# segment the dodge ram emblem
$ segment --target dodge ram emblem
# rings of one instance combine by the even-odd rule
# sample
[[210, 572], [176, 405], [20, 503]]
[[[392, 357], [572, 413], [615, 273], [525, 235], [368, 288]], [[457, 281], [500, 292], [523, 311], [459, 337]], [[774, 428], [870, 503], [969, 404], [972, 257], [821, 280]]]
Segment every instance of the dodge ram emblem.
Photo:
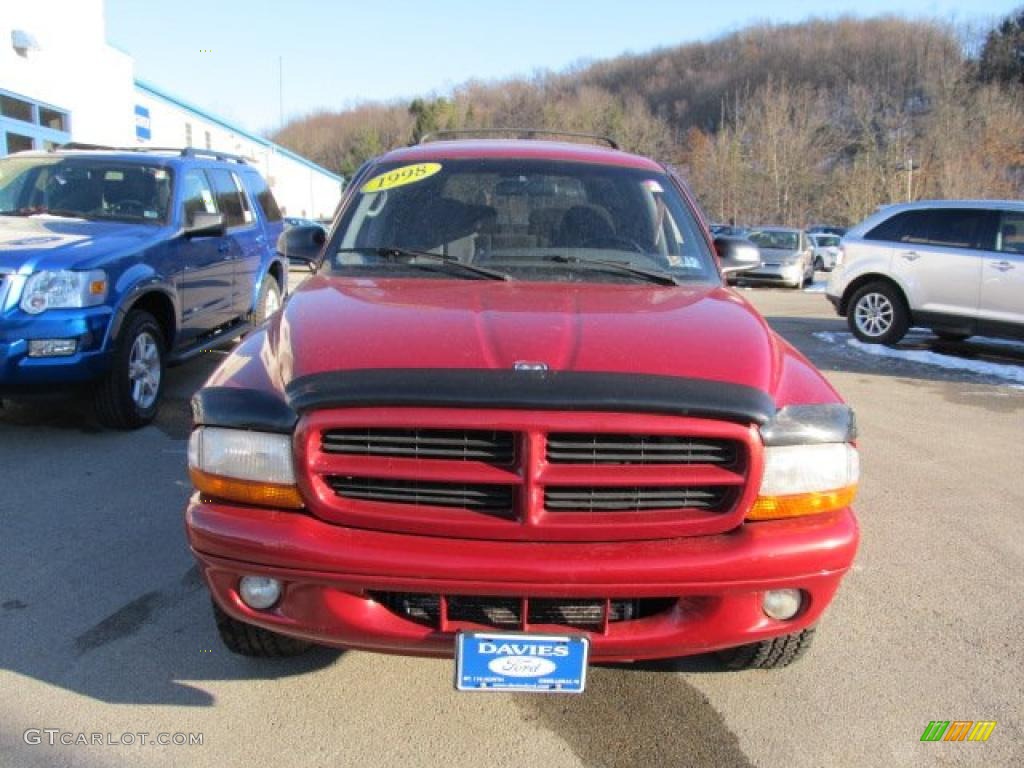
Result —
[[515, 371], [548, 371], [548, 365], [542, 362], [524, 361], [516, 361], [513, 367]]

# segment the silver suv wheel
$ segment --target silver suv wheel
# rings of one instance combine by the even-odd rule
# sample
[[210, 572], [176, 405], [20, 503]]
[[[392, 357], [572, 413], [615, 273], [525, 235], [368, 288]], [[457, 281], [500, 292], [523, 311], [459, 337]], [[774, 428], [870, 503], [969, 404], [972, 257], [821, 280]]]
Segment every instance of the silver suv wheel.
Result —
[[860, 297], [854, 308], [854, 319], [857, 327], [865, 336], [876, 338], [884, 336], [892, 327], [895, 311], [894, 307], [890, 299], [881, 293], [866, 293]]
[[887, 282], [877, 281], [863, 286], [855, 292], [847, 306], [847, 321], [852, 332], [861, 342], [877, 344], [894, 344], [900, 341], [909, 329], [911, 318], [903, 296], [898, 287]]

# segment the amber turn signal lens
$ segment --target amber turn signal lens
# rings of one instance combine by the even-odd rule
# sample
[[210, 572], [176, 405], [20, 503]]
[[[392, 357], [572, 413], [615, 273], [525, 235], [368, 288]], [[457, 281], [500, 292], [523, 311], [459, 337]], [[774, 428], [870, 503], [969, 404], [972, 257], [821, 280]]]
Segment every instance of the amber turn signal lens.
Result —
[[304, 508], [304, 504], [297, 488], [291, 485], [280, 485], [223, 477], [204, 472], [193, 467], [188, 470], [193, 484], [202, 494], [219, 499], [250, 505], [294, 509]]
[[856, 496], [857, 485], [830, 491], [806, 493], [782, 496], [762, 496], [757, 498], [746, 518], [751, 521], [782, 519], [825, 513], [849, 506]]

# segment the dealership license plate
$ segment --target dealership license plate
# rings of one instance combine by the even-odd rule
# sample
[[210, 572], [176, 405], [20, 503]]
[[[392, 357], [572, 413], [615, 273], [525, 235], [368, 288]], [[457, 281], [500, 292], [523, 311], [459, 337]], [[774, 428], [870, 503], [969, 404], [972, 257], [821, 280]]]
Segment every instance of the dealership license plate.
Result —
[[508, 633], [459, 632], [456, 641], [456, 689], [463, 691], [514, 691], [580, 693], [584, 690], [589, 646], [588, 638], [580, 636], [561, 636]]

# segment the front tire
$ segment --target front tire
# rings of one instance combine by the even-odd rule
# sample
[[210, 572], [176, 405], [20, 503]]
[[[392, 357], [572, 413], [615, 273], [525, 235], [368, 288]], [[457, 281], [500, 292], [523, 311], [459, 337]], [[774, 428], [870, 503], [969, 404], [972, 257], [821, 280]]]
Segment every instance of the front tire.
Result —
[[262, 658], [282, 658], [296, 656], [305, 652], [312, 646], [308, 642], [285, 636], [236, 620], [223, 611], [216, 603], [212, 603], [213, 610], [219, 636], [225, 647], [233, 653], [244, 656]]
[[274, 275], [268, 274], [263, 281], [260, 292], [253, 314], [253, 324], [257, 326], [262, 324], [282, 306], [281, 290]]
[[848, 326], [856, 338], [865, 343], [890, 345], [898, 342], [905, 336], [910, 324], [909, 314], [900, 291], [890, 284], [882, 282], [874, 282], [860, 288], [854, 295], [849, 304], [847, 314]]
[[799, 632], [718, 652], [717, 656], [724, 667], [731, 670], [760, 669], [778, 669], [789, 665], [804, 655], [812, 643], [816, 628], [812, 627]]
[[114, 348], [110, 369], [97, 385], [94, 394], [94, 403], [97, 417], [104, 426], [116, 429], [135, 429], [149, 424], [156, 416], [163, 387], [165, 362], [164, 336], [161, 328], [152, 315], [145, 311], [133, 310], [128, 314]]

